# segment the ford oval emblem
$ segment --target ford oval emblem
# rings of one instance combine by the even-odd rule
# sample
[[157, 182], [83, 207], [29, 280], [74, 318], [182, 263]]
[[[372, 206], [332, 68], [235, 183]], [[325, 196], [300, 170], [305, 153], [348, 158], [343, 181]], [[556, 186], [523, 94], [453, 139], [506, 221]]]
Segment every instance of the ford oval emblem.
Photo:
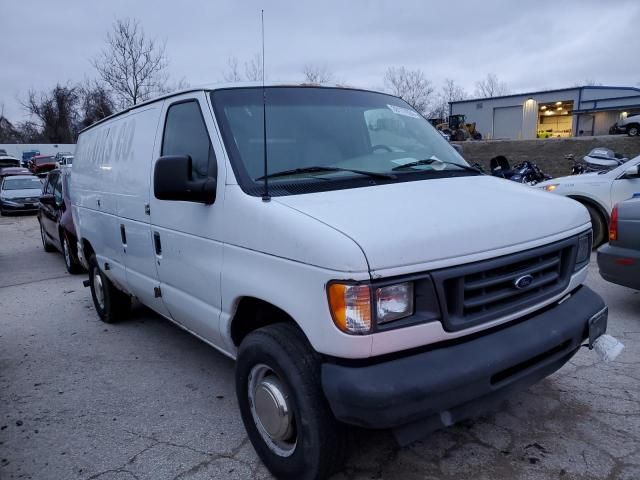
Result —
[[521, 290], [526, 288], [530, 286], [532, 284], [533, 280], [533, 276], [531, 275], [524, 275], [514, 280], [514, 287]]

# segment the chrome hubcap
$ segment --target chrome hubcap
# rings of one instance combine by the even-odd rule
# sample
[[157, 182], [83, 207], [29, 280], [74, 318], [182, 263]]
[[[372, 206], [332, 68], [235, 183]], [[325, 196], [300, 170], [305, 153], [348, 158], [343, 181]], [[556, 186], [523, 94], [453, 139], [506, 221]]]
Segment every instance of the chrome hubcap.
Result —
[[93, 276], [93, 283], [96, 300], [100, 308], [100, 309], [104, 309], [104, 293], [102, 279], [97, 268], [95, 268]]
[[281, 381], [271, 368], [263, 364], [258, 364], [253, 367], [250, 373], [248, 389], [249, 403], [253, 419], [259, 432], [265, 442], [273, 452], [282, 457], [288, 457], [294, 452], [297, 442], [297, 438], [293, 413], [290, 406], [288, 396]]
[[68, 242], [66, 238], [63, 238], [63, 250], [65, 261], [68, 267], [72, 266], [71, 265], [71, 260]]

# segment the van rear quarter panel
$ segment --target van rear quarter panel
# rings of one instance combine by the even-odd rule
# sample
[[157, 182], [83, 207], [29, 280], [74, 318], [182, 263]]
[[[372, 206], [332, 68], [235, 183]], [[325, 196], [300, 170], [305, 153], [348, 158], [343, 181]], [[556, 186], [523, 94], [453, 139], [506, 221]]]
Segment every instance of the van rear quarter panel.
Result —
[[[120, 234], [120, 223], [148, 223], [145, 213], [145, 205], [149, 201], [150, 169], [157, 126], [159, 120], [161, 101], [119, 116], [84, 132], [79, 136], [71, 181], [71, 197], [76, 216], [79, 236], [91, 243], [99, 262], [109, 261], [111, 266], [108, 274], [120, 287], [126, 286], [124, 251]], [[136, 252], [128, 252], [130, 258]]]

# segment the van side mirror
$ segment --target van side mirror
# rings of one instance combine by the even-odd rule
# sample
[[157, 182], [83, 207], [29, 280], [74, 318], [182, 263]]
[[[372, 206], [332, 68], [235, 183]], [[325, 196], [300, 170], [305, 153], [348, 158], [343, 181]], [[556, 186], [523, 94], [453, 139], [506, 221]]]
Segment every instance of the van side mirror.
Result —
[[153, 185], [155, 197], [161, 200], [171, 200], [195, 202], [200, 203], [211, 204], [215, 201], [216, 189], [216, 180], [212, 178], [198, 179], [192, 179], [192, 158], [188, 155], [178, 155], [176, 156], [165, 156], [161, 157], [156, 161], [154, 171], [154, 183]]
[[640, 177], [640, 165], [634, 165], [625, 169], [623, 177], [626, 178], [636, 178]]

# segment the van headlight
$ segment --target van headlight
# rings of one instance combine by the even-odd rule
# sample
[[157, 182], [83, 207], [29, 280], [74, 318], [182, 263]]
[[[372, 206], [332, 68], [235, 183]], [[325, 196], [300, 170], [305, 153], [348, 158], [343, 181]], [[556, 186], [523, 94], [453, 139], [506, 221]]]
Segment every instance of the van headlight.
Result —
[[375, 292], [376, 310], [376, 319], [378, 324], [382, 324], [403, 318], [412, 315], [414, 310], [414, 291], [412, 281], [403, 283], [376, 288]]
[[413, 315], [414, 311], [414, 289], [413, 282], [406, 282], [378, 287], [372, 287], [368, 284], [352, 284], [336, 282], [331, 282], [327, 288], [329, 304], [334, 323], [341, 331], [351, 334], [366, 334], [372, 331], [374, 323], [374, 315], [376, 324], [380, 325]]
[[589, 263], [592, 247], [592, 230], [582, 235], [578, 239], [578, 245], [575, 264], [574, 271], [577, 271], [585, 266]]

